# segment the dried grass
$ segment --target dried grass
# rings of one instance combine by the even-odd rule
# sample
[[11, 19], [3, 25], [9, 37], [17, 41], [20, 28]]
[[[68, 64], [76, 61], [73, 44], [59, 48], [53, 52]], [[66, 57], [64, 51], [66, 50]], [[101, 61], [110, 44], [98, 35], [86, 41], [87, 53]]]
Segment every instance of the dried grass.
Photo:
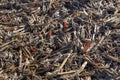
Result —
[[60, 0], [4, 0], [0, 0], [0, 79], [3, 80], [57, 80], [61, 79], [66, 80], [119, 80], [120, 78], [120, 1], [118, 0]]

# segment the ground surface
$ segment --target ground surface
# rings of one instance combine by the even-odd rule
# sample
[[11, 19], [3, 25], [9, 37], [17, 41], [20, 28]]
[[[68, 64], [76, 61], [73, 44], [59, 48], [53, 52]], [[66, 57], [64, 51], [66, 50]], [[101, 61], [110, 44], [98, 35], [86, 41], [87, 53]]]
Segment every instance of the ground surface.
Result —
[[120, 80], [120, 0], [0, 0], [0, 80]]

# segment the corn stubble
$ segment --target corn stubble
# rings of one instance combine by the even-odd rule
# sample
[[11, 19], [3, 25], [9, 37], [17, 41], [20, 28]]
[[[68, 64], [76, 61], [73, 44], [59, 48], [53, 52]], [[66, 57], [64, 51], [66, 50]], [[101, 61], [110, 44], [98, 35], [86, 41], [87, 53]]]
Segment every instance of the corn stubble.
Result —
[[116, 80], [120, 80], [120, 0], [0, 0], [0, 80], [60, 80]]

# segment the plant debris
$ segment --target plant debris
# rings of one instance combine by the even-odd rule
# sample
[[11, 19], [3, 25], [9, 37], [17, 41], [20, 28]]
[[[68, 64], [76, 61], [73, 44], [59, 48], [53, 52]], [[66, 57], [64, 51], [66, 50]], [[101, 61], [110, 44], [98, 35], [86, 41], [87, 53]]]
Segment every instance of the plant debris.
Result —
[[0, 80], [120, 80], [120, 0], [0, 0]]

